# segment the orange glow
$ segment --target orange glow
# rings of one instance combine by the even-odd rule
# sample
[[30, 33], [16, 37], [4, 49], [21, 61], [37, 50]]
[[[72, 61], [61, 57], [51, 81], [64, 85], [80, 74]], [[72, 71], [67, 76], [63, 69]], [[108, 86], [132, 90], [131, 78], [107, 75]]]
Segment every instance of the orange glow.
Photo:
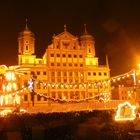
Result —
[[12, 110], [8, 109], [6, 110], [4, 110], [0, 112], [1, 117], [2, 116], [5, 116], [9, 114], [10, 113], [12, 113]]
[[128, 102], [123, 102], [125, 103], [121, 104], [118, 105], [118, 109], [116, 113], [115, 120], [117, 121], [130, 120], [134, 120], [136, 115], [135, 111], [136, 107], [137, 106], [133, 106]]

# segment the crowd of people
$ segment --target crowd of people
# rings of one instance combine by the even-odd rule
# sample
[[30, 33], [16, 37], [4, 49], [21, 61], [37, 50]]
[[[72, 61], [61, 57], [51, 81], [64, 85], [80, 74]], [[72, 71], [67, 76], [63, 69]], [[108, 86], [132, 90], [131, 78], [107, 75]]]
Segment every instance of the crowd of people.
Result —
[[139, 132], [138, 127], [140, 127], [140, 119], [138, 114], [136, 115], [136, 119], [133, 121], [129, 121], [117, 122], [114, 120], [114, 116], [115, 112], [113, 110], [109, 110], [101, 111], [94, 110], [94, 111], [71, 112], [63, 113], [50, 113], [46, 114], [44, 113], [32, 114], [24, 113], [26, 114], [15, 113], [11, 114], [6, 117], [2, 118], [0, 118], [0, 139], [3, 140], [7, 140], [7, 133], [10, 132], [19, 132], [21, 135], [21, 140], [34, 140], [34, 138], [38, 140], [46, 140], [44, 139], [53, 140], [51, 139], [60, 140], [90, 140], [97, 139], [106, 140], [110, 139], [115, 140], [129, 140], [133, 139], [134, 135], [133, 134], [137, 132]]

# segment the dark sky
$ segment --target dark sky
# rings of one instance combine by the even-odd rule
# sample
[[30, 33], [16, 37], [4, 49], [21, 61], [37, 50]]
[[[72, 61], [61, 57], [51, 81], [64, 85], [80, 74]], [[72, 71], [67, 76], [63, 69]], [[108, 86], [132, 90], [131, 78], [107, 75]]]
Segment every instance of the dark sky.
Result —
[[44, 0], [3, 0], [0, 4], [0, 64], [13, 65], [17, 64], [18, 49], [17, 42], [18, 33], [24, 29], [25, 23], [25, 19], [28, 18], [28, 25], [31, 30], [35, 33], [36, 41], [36, 51], [37, 57], [42, 57], [47, 47], [47, 45], [51, 43], [53, 34], [58, 34], [63, 32], [63, 28], [64, 24], [67, 24], [67, 30], [74, 35], [79, 36], [83, 33], [83, 24], [86, 23], [88, 31], [93, 35], [95, 39], [96, 51], [96, 56], [98, 56], [100, 64], [105, 64], [105, 55], [108, 55], [111, 72], [112, 75], [120, 74], [128, 71], [137, 64], [140, 63], [140, 0], [50, 0], [52, 1]]

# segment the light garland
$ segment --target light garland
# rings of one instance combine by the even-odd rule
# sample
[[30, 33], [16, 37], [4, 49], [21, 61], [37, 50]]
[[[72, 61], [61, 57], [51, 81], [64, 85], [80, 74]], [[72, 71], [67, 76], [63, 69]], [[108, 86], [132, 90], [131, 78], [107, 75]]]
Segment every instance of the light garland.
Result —
[[[48, 96], [45, 95], [40, 93], [38, 93], [36, 94], [42, 97], [44, 97], [53, 101], [66, 102], [78, 102], [76, 103], [80, 102], [84, 102], [90, 100], [92, 100], [99, 97], [100, 99], [99, 95], [96, 95], [92, 97], [81, 99], [68, 99], [64, 98], [66, 99], [55, 98]], [[104, 101], [104, 100], [103, 99], [103, 101]]]

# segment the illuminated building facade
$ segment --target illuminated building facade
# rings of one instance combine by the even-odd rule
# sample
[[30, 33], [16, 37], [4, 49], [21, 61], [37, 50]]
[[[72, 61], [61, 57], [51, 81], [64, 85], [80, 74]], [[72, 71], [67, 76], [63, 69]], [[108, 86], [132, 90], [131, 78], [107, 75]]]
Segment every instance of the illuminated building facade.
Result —
[[[74, 101], [78, 102], [82, 100], [88, 100], [92, 102], [96, 96], [100, 95], [103, 96], [104, 94], [110, 96], [110, 71], [108, 63], [108, 60], [106, 60], [106, 65], [99, 65], [98, 61], [98, 57], [96, 57], [95, 52], [95, 41], [92, 35], [87, 32], [86, 26], [83, 34], [79, 38], [73, 35], [67, 31], [66, 24], [64, 27], [64, 32], [57, 35], [54, 35], [52, 39], [52, 43], [48, 46], [42, 58], [37, 58], [35, 54], [35, 38], [34, 34], [29, 29], [27, 25], [26, 25], [25, 29], [19, 33], [18, 40], [18, 69], [24, 69], [24, 75], [21, 75], [18, 81], [18, 88], [26, 87], [30, 84], [28, 82], [31, 77], [35, 77], [33, 86], [35, 94], [34, 95], [34, 102], [35, 106], [37, 105], [41, 105], [49, 103], [56, 103], [60, 101], [65, 102]], [[30, 91], [27, 89], [21, 94], [21, 99], [20, 103], [27, 105], [32, 104]]]

